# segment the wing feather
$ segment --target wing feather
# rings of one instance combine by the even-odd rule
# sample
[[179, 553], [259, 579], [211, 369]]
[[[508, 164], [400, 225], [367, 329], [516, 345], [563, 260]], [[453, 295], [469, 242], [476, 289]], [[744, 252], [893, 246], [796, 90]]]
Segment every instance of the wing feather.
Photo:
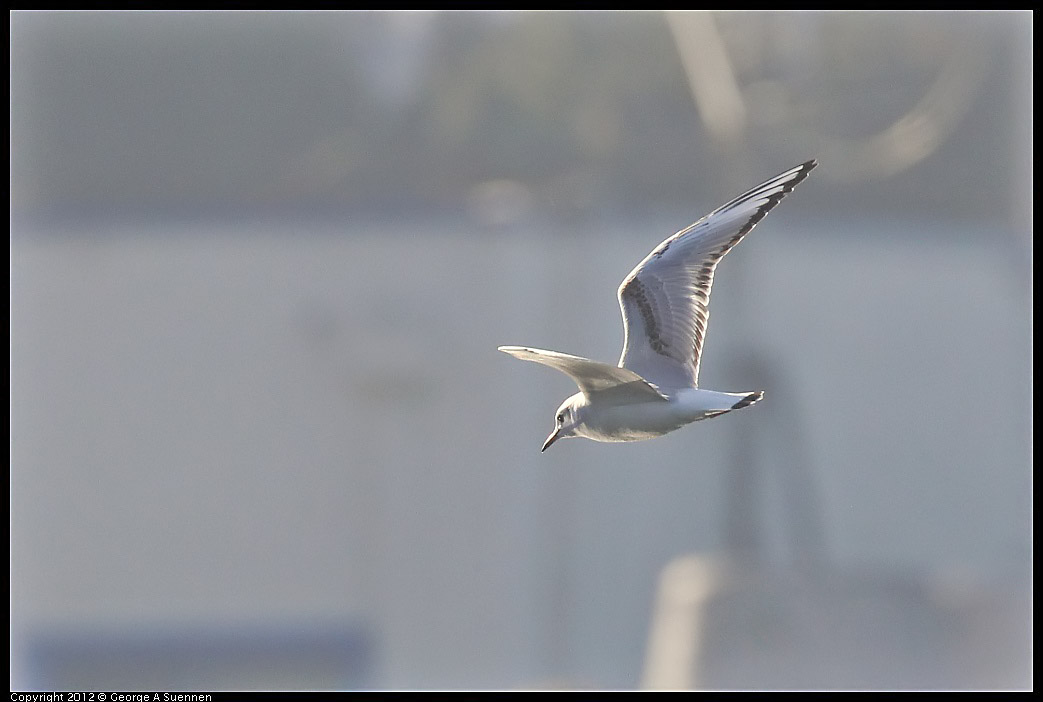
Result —
[[515, 346], [502, 346], [497, 349], [520, 359], [539, 363], [553, 368], [569, 375], [576, 383], [582, 392], [589, 396], [596, 394], [607, 399], [608, 394], [626, 396], [630, 401], [666, 399], [659, 391], [634, 372], [630, 370], [580, 357], [553, 351]]
[[693, 387], [697, 385], [701, 352], [709, 316], [708, 304], [715, 270], [718, 263], [756, 224], [807, 176], [817, 163], [812, 159], [760, 184], [665, 240], [632, 270], [619, 287], [618, 296], [624, 324], [624, 344], [618, 367], [629, 369], [662, 388]]

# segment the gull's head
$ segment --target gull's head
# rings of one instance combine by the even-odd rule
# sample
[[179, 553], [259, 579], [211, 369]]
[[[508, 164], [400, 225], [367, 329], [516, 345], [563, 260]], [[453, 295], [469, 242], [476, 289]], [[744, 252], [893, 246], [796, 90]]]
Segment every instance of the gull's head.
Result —
[[580, 410], [587, 400], [582, 393], [577, 393], [564, 401], [557, 410], [555, 416], [555, 428], [547, 438], [541, 450], [543, 452], [559, 439], [577, 436], [576, 430], [582, 422], [580, 415]]

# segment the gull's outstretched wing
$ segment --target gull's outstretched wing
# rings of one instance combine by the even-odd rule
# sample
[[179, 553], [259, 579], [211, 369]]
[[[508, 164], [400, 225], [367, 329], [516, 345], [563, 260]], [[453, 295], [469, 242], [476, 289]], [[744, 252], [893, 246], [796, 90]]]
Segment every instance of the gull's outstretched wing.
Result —
[[602, 397], [609, 393], [625, 395], [630, 401], [666, 399], [659, 391], [634, 372], [627, 369], [559, 352], [515, 346], [500, 346], [498, 349], [519, 359], [543, 364], [567, 374], [574, 380], [584, 394], [588, 395], [597, 394]]
[[722, 257], [818, 165], [813, 159], [766, 181], [665, 240], [634, 268], [619, 287], [618, 296], [623, 318], [625, 338], [619, 367], [629, 369], [664, 389], [697, 386], [701, 350], [709, 314], [708, 304], [715, 267]]

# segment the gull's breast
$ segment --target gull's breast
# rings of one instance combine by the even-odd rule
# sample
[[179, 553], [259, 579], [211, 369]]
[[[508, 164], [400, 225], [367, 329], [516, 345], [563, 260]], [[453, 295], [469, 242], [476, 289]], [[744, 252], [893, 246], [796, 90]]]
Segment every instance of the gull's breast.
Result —
[[593, 440], [605, 442], [635, 441], [655, 438], [663, 435], [700, 418], [700, 413], [693, 413], [691, 409], [678, 402], [665, 402], [657, 401], [618, 405], [603, 407], [592, 406], [588, 408], [588, 415], [579, 433]]

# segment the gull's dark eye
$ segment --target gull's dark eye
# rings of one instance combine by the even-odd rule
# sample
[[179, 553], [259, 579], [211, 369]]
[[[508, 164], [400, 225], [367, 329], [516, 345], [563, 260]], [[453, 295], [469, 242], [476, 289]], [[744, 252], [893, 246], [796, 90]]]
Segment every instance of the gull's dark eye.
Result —
[[556, 419], [558, 423], [563, 423], [564, 419], [564, 412], [562, 412], [557, 415]]

